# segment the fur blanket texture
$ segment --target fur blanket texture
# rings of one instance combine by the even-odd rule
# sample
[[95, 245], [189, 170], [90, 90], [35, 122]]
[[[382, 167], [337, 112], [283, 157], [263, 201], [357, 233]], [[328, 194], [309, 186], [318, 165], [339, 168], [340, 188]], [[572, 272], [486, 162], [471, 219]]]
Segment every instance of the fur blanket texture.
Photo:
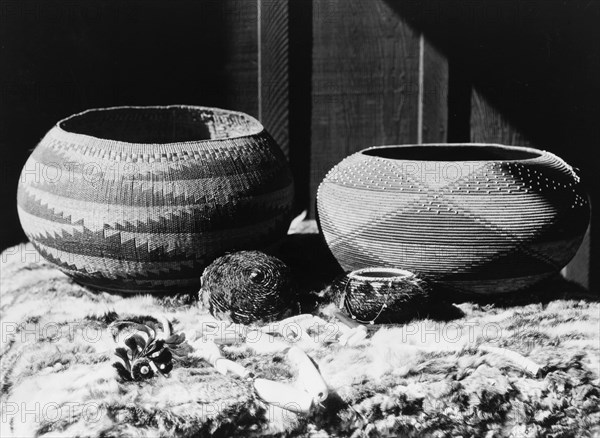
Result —
[[[332, 265], [317, 235], [289, 235], [279, 254], [293, 269], [298, 283], [319, 305], [313, 312], [323, 318], [297, 343], [317, 365], [329, 389], [329, 397], [305, 416], [264, 403], [256, 396], [251, 381], [219, 373], [207, 361], [192, 355], [176, 361], [170, 374], [141, 382], [120, 380], [113, 366], [115, 345], [107, 327], [113, 320], [134, 316], [165, 316], [171, 323], [173, 332], [194, 336], [212, 317], [191, 296], [123, 296], [92, 291], [80, 286], [40, 258], [29, 243], [2, 252], [0, 294], [1, 341], [0, 345], [1, 437], [202, 437], [207, 436], [416, 437], [585, 437], [600, 436], [600, 308], [597, 297], [558, 280], [538, 287], [535, 292], [480, 301], [454, 299], [445, 311], [434, 311], [404, 324], [369, 327], [369, 336], [352, 347], [335, 342], [345, 329], [328, 312], [326, 283]], [[222, 355], [243, 365], [259, 377], [297, 385], [297, 372], [288, 360], [280, 342], [257, 339], [222, 347]]]

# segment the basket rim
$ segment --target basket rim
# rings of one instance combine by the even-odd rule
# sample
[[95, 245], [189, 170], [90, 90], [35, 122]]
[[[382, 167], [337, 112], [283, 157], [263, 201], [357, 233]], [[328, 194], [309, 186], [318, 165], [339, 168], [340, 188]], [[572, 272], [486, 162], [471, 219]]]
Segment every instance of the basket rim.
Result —
[[[396, 144], [391, 144], [372, 146], [360, 150], [356, 153], [367, 158], [395, 161], [455, 163], [462, 162], [487, 162], [491, 163], [514, 162], [527, 162], [539, 160], [549, 153], [548, 151], [529, 146], [511, 145], [507, 145], [499, 143], [471, 142], [453, 142], [447, 143], [418, 143]], [[506, 151], [526, 153], [534, 155], [527, 158], [497, 158], [481, 159], [463, 160], [459, 159], [455, 160], [430, 160], [407, 158], [398, 158], [380, 157], [367, 153], [371, 151], [396, 149], [411, 148], [418, 148], [454, 147], [471, 147], [475, 148], [484, 147], [491, 147]]]
[[[230, 142], [236, 140], [246, 139], [258, 136], [265, 132], [265, 128], [259, 120], [252, 116], [244, 112], [217, 107], [183, 104], [171, 104], [167, 105], [127, 105], [91, 108], [77, 113], [72, 114], [58, 121], [50, 131], [57, 135], [63, 139], [88, 143], [92, 142], [97, 145], [113, 146], [117, 145], [138, 147], [151, 146], [176, 147]], [[249, 121], [249, 122], [257, 128], [246, 134], [235, 135], [225, 138], [205, 139], [191, 140], [175, 142], [155, 142], [149, 143], [125, 141], [99, 137], [92, 135], [68, 130], [62, 125], [65, 123], [76, 118], [92, 113], [106, 112], [118, 110], [130, 110], [156, 110], [189, 109], [203, 111], [208, 111], [216, 114], [229, 115], [237, 115]]]

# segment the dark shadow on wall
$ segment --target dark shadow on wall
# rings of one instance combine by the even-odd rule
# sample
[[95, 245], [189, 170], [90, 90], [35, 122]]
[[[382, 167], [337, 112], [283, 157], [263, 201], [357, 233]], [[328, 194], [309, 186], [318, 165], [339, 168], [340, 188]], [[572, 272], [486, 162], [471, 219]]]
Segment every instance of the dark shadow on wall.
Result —
[[[600, 92], [600, 26], [600, 1], [517, 0], [456, 1], [440, 0], [386, 0], [400, 15], [423, 33], [448, 56], [453, 79], [460, 78], [474, 87], [526, 137], [533, 143], [564, 150], [565, 157], [577, 165], [584, 164], [588, 149], [582, 140], [598, 139], [600, 130], [594, 122], [598, 115]], [[456, 139], [464, 142], [469, 138]]]
[[[395, 11], [423, 34], [447, 56], [449, 64], [448, 142], [481, 141], [495, 136], [493, 132], [486, 133], [487, 127], [476, 126], [471, 90], [475, 89], [488, 105], [504, 118], [512, 131], [517, 132], [517, 139], [524, 138], [532, 145], [555, 153], [580, 170], [583, 181], [587, 182], [592, 200], [598, 199], [597, 189], [590, 184], [595, 178], [595, 163], [592, 152], [600, 143], [600, 25], [600, 2], [592, 0], [530, 0], [526, 1], [512, 0], [386, 0]], [[591, 260], [596, 260], [599, 253], [594, 231], [599, 229], [597, 215], [592, 215], [592, 237]], [[596, 284], [592, 277], [589, 283]]]
[[61, 118], [89, 108], [122, 105], [154, 105], [179, 103], [226, 107], [230, 106], [228, 86], [231, 69], [227, 64], [228, 27], [242, 25], [227, 15], [226, 3], [219, 0], [129, 1], [106, 0], [101, 2], [3, 0], [0, 4], [0, 133], [1, 175], [0, 194], [3, 205], [0, 227], [0, 249], [25, 240], [18, 220], [16, 206], [16, 193], [19, 174], [30, 152], [45, 133]]

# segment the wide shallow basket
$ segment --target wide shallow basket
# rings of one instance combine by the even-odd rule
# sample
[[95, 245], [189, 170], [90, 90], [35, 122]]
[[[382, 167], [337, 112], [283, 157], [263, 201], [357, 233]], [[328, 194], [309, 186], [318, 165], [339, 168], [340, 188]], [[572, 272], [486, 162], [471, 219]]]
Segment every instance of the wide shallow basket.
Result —
[[557, 272], [571, 260], [580, 245], [589, 220], [590, 209], [587, 195], [578, 176], [569, 165], [552, 153], [532, 148], [485, 144], [434, 144], [428, 145], [385, 146], [369, 148], [347, 157], [327, 174], [318, 190], [317, 205], [320, 226], [329, 247], [341, 266], [347, 271], [376, 266], [383, 266], [407, 269], [425, 279], [462, 292], [485, 293], [509, 292], [525, 288]]
[[228, 250], [263, 248], [283, 237], [289, 224], [293, 192], [291, 174], [286, 160], [278, 146], [258, 121], [246, 114], [214, 108], [186, 106], [122, 107], [89, 110], [58, 122], [41, 141], [29, 158], [22, 172], [18, 193], [18, 211], [23, 229], [41, 255], [79, 282], [96, 288], [126, 292], [197, 291], [202, 268]]

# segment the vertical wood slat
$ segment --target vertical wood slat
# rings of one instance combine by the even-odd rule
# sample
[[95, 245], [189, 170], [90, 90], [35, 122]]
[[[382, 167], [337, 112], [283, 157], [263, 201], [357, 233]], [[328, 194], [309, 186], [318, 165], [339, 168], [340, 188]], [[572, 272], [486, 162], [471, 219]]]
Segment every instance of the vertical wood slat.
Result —
[[311, 192], [313, 206], [318, 186], [328, 170], [348, 155], [366, 147], [387, 144], [417, 143], [421, 140], [435, 142], [445, 141], [447, 129], [447, 61], [426, 41], [399, 16], [390, 5], [390, 0], [375, 0], [367, 2], [360, 0], [316, 0], [313, 4], [313, 68], [312, 91]]
[[[534, 145], [504, 116], [477, 90], [473, 88], [471, 96], [471, 141], [477, 143], [497, 143], [501, 144], [540, 147], [544, 149], [543, 145]], [[586, 288], [590, 287], [590, 230], [589, 227], [579, 250], [573, 259], [561, 272], [566, 279], [577, 283]]]
[[258, 104], [259, 98], [258, 75], [258, 55], [259, 45], [257, 29], [258, 25], [258, 11], [256, 2], [245, 0], [223, 0], [221, 5], [227, 31], [222, 34], [224, 49], [223, 60], [226, 79], [226, 88], [223, 92], [224, 105], [229, 109], [245, 112], [255, 117], [259, 117]]
[[288, 0], [224, 0], [221, 4], [228, 31], [223, 37], [225, 50], [224, 60], [227, 89], [223, 93], [226, 108], [244, 112], [258, 118], [278, 143], [288, 158], [289, 156], [289, 69]]
[[421, 60], [419, 68], [420, 78], [420, 111], [419, 118], [421, 122], [419, 131], [420, 143], [442, 143], [447, 141], [448, 129], [448, 97], [449, 75], [448, 59], [421, 33], [420, 38], [420, 54]]
[[286, 157], [290, 158], [289, 147], [289, 22], [288, 0], [257, 0], [258, 18], [258, 117], [266, 128], [281, 147]]

